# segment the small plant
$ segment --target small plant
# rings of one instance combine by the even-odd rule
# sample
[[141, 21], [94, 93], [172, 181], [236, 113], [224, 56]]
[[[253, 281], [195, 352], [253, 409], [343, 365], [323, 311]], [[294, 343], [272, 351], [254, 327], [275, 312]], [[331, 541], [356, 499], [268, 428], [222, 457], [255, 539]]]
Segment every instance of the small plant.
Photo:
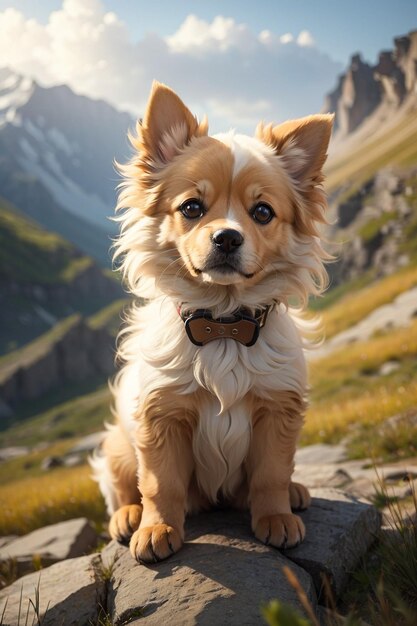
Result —
[[287, 604], [282, 603], [277, 600], [273, 600], [261, 609], [264, 618], [268, 625], [269, 626], [311, 626], [311, 622], [300, 616], [298, 612]]
[[[23, 609], [23, 585], [22, 583], [20, 594], [18, 610], [18, 615], [14, 618], [12, 623], [16, 626], [28, 626], [29, 624], [32, 626], [42, 626], [48, 611], [50, 602], [49, 601], [43, 615], [41, 614], [40, 603], [40, 575], [38, 581], [38, 582], [34, 590], [34, 599], [30, 598], [29, 597], [25, 613]], [[4, 621], [8, 603], [7, 597], [1, 613], [0, 622], [0, 626], [8, 626]]]
[[106, 610], [100, 603], [99, 606], [99, 610], [97, 618], [95, 621], [89, 620], [89, 626], [114, 626], [114, 623], [110, 615]]
[[411, 488], [413, 501], [413, 511], [411, 515], [404, 512], [400, 503], [388, 503], [391, 520], [391, 532], [385, 532], [381, 540], [380, 551], [382, 566], [383, 586], [386, 591], [399, 600], [399, 606], [405, 605], [413, 611], [414, 623], [417, 623], [417, 527], [416, 523], [417, 509], [417, 498], [413, 483], [409, 480]]
[[7, 560], [0, 562], [0, 589], [7, 586], [11, 584], [18, 578], [17, 563], [16, 559], [12, 558], [8, 558]]

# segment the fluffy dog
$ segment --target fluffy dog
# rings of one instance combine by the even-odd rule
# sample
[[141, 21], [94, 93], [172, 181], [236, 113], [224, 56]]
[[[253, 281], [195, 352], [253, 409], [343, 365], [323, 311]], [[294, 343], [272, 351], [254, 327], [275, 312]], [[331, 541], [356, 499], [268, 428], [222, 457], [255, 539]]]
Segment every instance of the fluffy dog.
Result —
[[144, 117], [131, 141], [136, 152], [129, 164], [121, 167], [124, 179], [118, 207], [121, 232], [115, 247], [126, 283], [133, 295], [146, 299], [146, 306], [133, 307], [118, 350], [123, 366], [114, 383], [116, 425], [110, 426], [100, 454], [92, 463], [111, 518], [110, 535], [119, 541], [130, 541], [131, 554], [140, 562], [160, 561], [179, 550], [184, 540], [184, 515], [209, 507], [220, 500], [233, 506], [250, 508], [253, 532], [260, 541], [278, 548], [296, 546], [305, 536], [305, 527], [293, 510], [306, 508], [311, 500], [305, 487], [291, 481], [296, 442], [306, 405], [307, 375], [299, 324], [288, 304], [294, 297], [303, 305], [311, 294], [319, 294], [326, 283], [325, 254], [318, 239], [318, 223], [326, 221], [322, 171], [332, 127], [332, 115], [314, 115], [275, 126], [259, 124], [254, 138], [230, 132], [209, 137], [205, 120], [200, 124], [172, 89], [155, 82]]

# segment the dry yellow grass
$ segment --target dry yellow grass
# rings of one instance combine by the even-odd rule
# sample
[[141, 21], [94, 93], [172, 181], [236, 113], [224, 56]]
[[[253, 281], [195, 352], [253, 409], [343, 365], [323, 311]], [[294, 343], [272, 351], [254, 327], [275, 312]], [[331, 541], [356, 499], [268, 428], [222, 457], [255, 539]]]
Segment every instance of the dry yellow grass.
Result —
[[[311, 363], [310, 368], [312, 391], [312, 403], [307, 415], [303, 436], [304, 442], [323, 440], [332, 441], [347, 433], [356, 425], [376, 424], [389, 417], [417, 406], [417, 367], [416, 363], [417, 351], [417, 319], [409, 327], [393, 330], [388, 333], [357, 344], [350, 345], [324, 358]], [[379, 376], [378, 369], [384, 362], [394, 360], [399, 363], [399, 369], [388, 376]]]
[[75, 517], [84, 516], [93, 521], [101, 524], [105, 518], [105, 511], [103, 499], [99, 492], [97, 484], [90, 479], [91, 468], [86, 465], [74, 468], [59, 468], [51, 471], [46, 475], [25, 478], [0, 486], [0, 500], [3, 504], [0, 508], [0, 535], [17, 534], [23, 534], [40, 527]]
[[417, 267], [409, 267], [393, 275], [388, 276], [373, 284], [360, 290], [355, 293], [350, 293], [343, 297], [328, 309], [322, 311], [321, 315], [326, 337], [327, 339], [334, 335], [357, 323], [378, 307], [393, 301], [398, 295], [411, 288], [417, 285]]

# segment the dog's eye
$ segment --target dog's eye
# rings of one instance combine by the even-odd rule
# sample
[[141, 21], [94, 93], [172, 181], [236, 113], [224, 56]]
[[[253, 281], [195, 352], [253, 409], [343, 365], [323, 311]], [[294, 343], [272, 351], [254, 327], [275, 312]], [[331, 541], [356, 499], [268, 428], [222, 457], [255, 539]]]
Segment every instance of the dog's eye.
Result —
[[179, 209], [184, 216], [188, 219], [195, 219], [199, 218], [203, 216], [206, 210], [203, 204], [200, 200], [196, 199], [189, 199], [182, 203]]
[[264, 203], [259, 203], [252, 208], [250, 212], [254, 220], [260, 224], [266, 224], [270, 222], [273, 218], [275, 214], [272, 208], [268, 204]]

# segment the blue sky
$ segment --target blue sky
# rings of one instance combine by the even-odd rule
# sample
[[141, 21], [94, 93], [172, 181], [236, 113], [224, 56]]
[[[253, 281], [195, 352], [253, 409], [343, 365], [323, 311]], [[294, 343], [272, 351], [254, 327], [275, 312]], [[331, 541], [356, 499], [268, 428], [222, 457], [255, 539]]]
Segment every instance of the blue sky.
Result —
[[229, 0], [161, 0], [157, 2], [138, 0], [18, 0], [12, 3], [0, 0], [0, 63], [47, 86], [65, 83], [77, 92], [96, 98], [102, 98], [136, 116], [143, 113], [152, 80], [157, 79], [173, 87], [197, 116], [208, 115], [212, 131], [220, 131], [231, 126], [246, 132], [251, 131], [260, 119], [277, 122], [316, 112], [322, 108], [325, 94], [334, 88], [339, 74], [345, 69], [351, 54], [361, 50], [365, 59], [374, 63], [380, 50], [392, 48], [393, 37], [417, 28], [417, 0], [352, 0], [341, 2], [334, 0]]
[[[119, 17], [129, 24], [133, 37], [138, 39], [148, 32], [155, 32], [164, 36], [174, 32], [190, 12], [210, 21], [217, 15], [229, 16], [240, 22], [248, 24], [255, 30], [260, 31], [267, 28], [281, 33], [290, 32], [295, 33], [305, 29], [310, 31], [320, 48], [338, 61], [345, 63], [353, 52], [361, 51], [367, 60], [374, 62], [380, 49], [390, 47], [393, 37], [417, 28], [417, 0], [231, 0], [146, 0], [103, 0], [107, 10], [116, 12]], [[26, 15], [46, 22], [50, 12], [61, 7], [62, 0], [18, 0], [14, 2], [0, 0], [0, 11], [10, 6], [19, 9]]]

